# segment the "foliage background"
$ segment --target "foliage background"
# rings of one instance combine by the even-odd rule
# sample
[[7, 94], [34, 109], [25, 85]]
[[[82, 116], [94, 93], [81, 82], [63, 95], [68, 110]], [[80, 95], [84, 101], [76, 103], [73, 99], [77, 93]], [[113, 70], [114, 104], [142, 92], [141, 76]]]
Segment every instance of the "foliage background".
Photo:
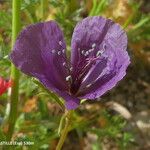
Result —
[[[86, 17], [100, 15], [112, 19], [122, 25], [128, 35], [128, 51], [130, 55], [132, 63], [128, 69], [128, 73], [124, 80], [120, 82], [118, 86], [103, 96], [100, 101], [90, 101], [85, 103], [74, 113], [71, 132], [70, 132], [63, 148], [65, 150], [77, 150], [81, 149], [88, 150], [107, 150], [118, 149], [116, 150], [132, 149], [136, 150], [143, 149], [150, 149], [150, 143], [148, 139], [150, 138], [150, 109], [150, 76], [149, 78], [150, 70], [150, 17], [149, 13], [150, 3], [148, 0], [44, 0], [44, 5], [42, 6], [41, 4], [43, 0], [22, 0], [21, 11], [21, 18], [22, 28], [32, 23], [35, 23], [40, 21], [55, 20], [58, 22], [64, 32], [68, 47], [67, 48], [69, 56], [70, 50], [70, 43], [73, 30], [77, 22]], [[63, 112], [59, 106], [55, 103], [55, 98], [50, 95], [44, 90], [34, 83], [32, 79], [22, 74], [21, 73], [19, 99], [19, 111], [14, 134], [13, 139], [17, 141], [30, 141], [34, 142], [34, 145], [28, 146], [15, 146], [14, 149], [40, 149], [45, 150], [50, 149], [55, 149], [59, 137], [57, 130], [60, 118], [62, 116]], [[10, 62], [8, 58], [11, 48], [11, 22], [12, 18], [11, 9], [11, 1], [7, 0], [0, 0], [0, 75], [6, 79], [9, 79], [10, 73]], [[0, 97], [0, 123], [1, 127], [0, 132], [0, 141], [5, 139], [8, 127], [6, 122], [7, 122], [9, 107], [9, 92]], [[44, 7], [43, 12], [40, 6]], [[128, 115], [132, 116], [130, 120]]]

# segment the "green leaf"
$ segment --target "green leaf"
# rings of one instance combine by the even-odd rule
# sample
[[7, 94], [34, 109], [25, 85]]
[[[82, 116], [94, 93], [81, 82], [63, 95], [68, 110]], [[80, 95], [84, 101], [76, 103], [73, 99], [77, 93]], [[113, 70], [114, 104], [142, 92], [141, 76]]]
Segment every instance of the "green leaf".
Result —
[[6, 137], [3, 132], [1, 128], [0, 129], [0, 141], [5, 141], [6, 139]]
[[64, 110], [64, 102], [55, 94], [44, 87], [37, 79], [33, 78], [32, 77], [32, 81], [45, 91], [47, 94], [48, 92], [48, 95], [58, 103], [63, 110]]

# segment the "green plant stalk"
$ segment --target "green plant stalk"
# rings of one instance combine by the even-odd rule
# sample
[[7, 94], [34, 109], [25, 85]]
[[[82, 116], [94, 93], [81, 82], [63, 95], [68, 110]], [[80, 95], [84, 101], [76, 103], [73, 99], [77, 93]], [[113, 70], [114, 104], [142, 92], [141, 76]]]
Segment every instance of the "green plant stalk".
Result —
[[45, 12], [46, 8], [47, 0], [41, 0], [41, 20], [44, 21], [45, 17]]
[[123, 30], [124, 28], [125, 30], [132, 21], [138, 10], [141, 5], [142, 4], [137, 4], [139, 5], [135, 7], [132, 14], [130, 16], [126, 21], [123, 26]]
[[99, 14], [102, 10], [103, 7], [106, 2], [106, 0], [101, 0], [97, 6], [97, 8], [95, 12], [95, 15], [99, 15]]
[[90, 12], [89, 16], [94, 16], [95, 11], [97, 7], [97, 0], [93, 0], [93, 6]]
[[71, 120], [72, 115], [73, 111], [69, 110], [71, 111], [66, 111], [65, 117], [66, 115], [65, 122], [65, 126], [61, 133], [61, 135], [59, 141], [57, 145], [56, 150], [61, 150], [66, 138], [69, 131], [70, 130]]
[[[8, 130], [7, 139], [8, 141], [11, 140], [14, 130], [15, 124], [17, 117], [18, 98], [19, 84], [19, 72], [17, 68], [12, 64], [11, 65], [11, 79], [13, 83], [11, 90], [10, 99], [10, 111], [8, 121]], [[19, 31], [20, 31], [20, 14], [21, 0], [13, 0], [12, 3], [12, 48], [14, 44]]]
[[24, 11], [30, 22], [30, 23], [34, 23], [35, 21], [35, 20], [32, 16], [32, 14], [28, 11], [30, 10], [26, 9]]

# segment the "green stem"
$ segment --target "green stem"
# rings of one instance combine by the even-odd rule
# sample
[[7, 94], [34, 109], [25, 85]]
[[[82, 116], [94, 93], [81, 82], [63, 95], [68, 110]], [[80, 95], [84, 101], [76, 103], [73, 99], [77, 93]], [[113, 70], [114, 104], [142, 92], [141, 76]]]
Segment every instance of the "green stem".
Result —
[[97, 7], [97, 0], [93, 0], [93, 5], [91, 10], [89, 16], [94, 16], [95, 11]]
[[41, 0], [41, 19], [44, 20], [45, 18], [45, 11], [46, 7], [45, 9], [46, 4], [46, 0]]
[[65, 121], [65, 126], [61, 133], [61, 136], [57, 145], [56, 150], [61, 150], [62, 147], [64, 143], [70, 128], [71, 119], [72, 113], [72, 111], [66, 111], [66, 115], [64, 116], [66, 116]]
[[[11, 66], [11, 78], [13, 82], [13, 85], [11, 90], [10, 101], [10, 110], [8, 122], [9, 127], [8, 128], [7, 140], [11, 140], [12, 135], [13, 135], [15, 123], [17, 118], [17, 114], [18, 98], [19, 82], [19, 73], [18, 68], [17, 70], [13, 64]], [[12, 5], [12, 48], [14, 44], [18, 33], [20, 30], [20, 14], [21, 0], [13, 0]]]

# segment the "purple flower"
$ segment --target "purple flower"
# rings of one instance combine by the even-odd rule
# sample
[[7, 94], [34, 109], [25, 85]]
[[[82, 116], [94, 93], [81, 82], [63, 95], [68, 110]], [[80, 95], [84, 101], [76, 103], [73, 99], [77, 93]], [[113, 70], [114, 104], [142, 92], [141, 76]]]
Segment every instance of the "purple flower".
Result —
[[128, 54], [126, 50], [127, 46], [127, 37], [125, 32], [121, 29], [120, 25], [115, 23], [111, 20], [100, 17], [87, 17], [77, 24], [74, 30], [72, 38], [71, 47], [72, 51], [70, 61], [67, 59], [66, 52], [66, 45], [64, 39], [63, 34], [56, 22], [52, 21], [31, 25], [24, 29], [20, 34], [17, 39], [10, 57], [12, 61], [20, 70], [26, 74], [34, 77], [38, 79], [46, 88], [55, 92], [60, 96], [64, 98], [67, 109], [75, 109], [80, 103], [80, 99], [95, 99], [101, 96], [106, 92], [114, 87], [126, 74], [126, 70], [130, 62]]

